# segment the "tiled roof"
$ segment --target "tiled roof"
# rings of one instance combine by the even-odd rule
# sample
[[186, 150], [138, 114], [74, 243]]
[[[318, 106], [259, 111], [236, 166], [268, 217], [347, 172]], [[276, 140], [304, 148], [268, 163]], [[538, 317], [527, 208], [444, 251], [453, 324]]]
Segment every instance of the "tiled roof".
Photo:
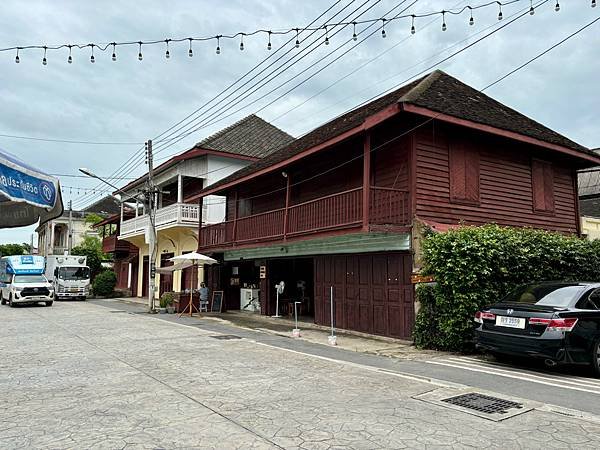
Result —
[[206, 138], [195, 145], [197, 147], [242, 155], [257, 158], [262, 158], [294, 140], [294, 138], [282, 130], [265, 121], [256, 115], [252, 114]]
[[100, 215], [107, 216], [120, 213], [120, 204], [118, 200], [111, 196], [106, 196], [81, 211], [87, 213], [95, 213]]
[[578, 144], [508, 107], [441, 71], [437, 70], [371, 102], [357, 108], [315, 129], [266, 157], [207, 187], [206, 190], [215, 188], [240, 179], [255, 172], [286, 160], [312, 147], [337, 136], [359, 125], [368, 117], [395, 103], [404, 103], [422, 107], [458, 118], [506, 130], [585, 153], [591, 153], [588, 149]]

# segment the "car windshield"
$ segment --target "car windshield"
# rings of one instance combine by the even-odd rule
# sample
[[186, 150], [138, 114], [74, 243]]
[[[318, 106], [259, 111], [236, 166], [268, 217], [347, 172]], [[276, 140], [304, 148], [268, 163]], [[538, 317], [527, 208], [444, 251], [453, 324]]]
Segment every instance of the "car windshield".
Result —
[[84, 280], [90, 278], [90, 272], [88, 267], [62, 267], [59, 269], [58, 276], [59, 278], [65, 280]]
[[45, 283], [47, 282], [46, 278], [42, 275], [15, 275], [13, 282], [16, 283]]
[[539, 284], [537, 285], [527, 285], [519, 288], [507, 295], [502, 301], [508, 303], [519, 303], [541, 305], [557, 307], [568, 307], [587, 287], [579, 285], [555, 284]]

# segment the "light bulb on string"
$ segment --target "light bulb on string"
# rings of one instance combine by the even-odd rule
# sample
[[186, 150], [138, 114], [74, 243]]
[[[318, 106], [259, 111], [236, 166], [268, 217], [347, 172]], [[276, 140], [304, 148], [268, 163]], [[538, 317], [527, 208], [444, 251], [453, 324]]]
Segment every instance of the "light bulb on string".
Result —
[[19, 64], [20, 62], [19, 52], [20, 48], [17, 48], [16, 51], [15, 63]]
[[558, 1], [558, 0], [556, 1], [555, 10], [556, 12], [560, 11], [560, 5]]
[[503, 18], [502, 8], [502, 4], [498, 1], [497, 3], [499, 8], [498, 19], [498, 20], [502, 20]]
[[112, 61], [116, 61], [117, 57], [116, 56], [116, 43], [113, 42], [112, 44], [113, 48], [112, 57], [111, 56]]
[[68, 60], [66, 61], [70, 64], [72, 64], [73, 61], [72, 56], [72, 45], [68, 45], [69, 51]]
[[596, 0], [591, 0], [591, 7], [594, 8], [596, 7]]
[[446, 31], [447, 29], [447, 27], [445, 21], [445, 11], [442, 11], [443, 22], [442, 25], [442, 31]]
[[95, 46], [94, 44], [90, 44], [91, 50], [90, 62], [93, 63], [95, 63], [94, 50], [94, 46]]
[[530, 6], [529, 13], [530, 15], [534, 15], [535, 14], [535, 10], [532, 3], [533, 1], [534, 0], [530, 0]]
[[386, 38], [387, 34], [386, 36], [385, 26], [386, 20], [385, 18], [382, 18], [382, 29], [381, 34], [382, 38]]
[[356, 32], [356, 22], [351, 23], [353, 24], [353, 32], [352, 39], [355, 41], [357, 41], [358, 38]]
[[143, 60], [142, 49], [142, 42], [140, 41], [138, 42], [139, 46], [138, 60], [141, 61]]
[[170, 59], [169, 43], [170, 39], [166, 39], [165, 41], [166, 45], [166, 49], [165, 56], [166, 59]]
[[45, 46], [43, 47], [44, 51], [44, 55], [43, 58], [42, 63], [44, 66], [47, 65], [47, 60], [46, 56], [47, 52], [47, 47]]
[[241, 52], [242, 51], [244, 50], [244, 44], [243, 40], [244, 36], [244, 33], [241, 33], [240, 35], [241, 37], [240, 44], [239, 48]]
[[218, 56], [221, 52], [220, 45], [220, 35], [216, 36], [217, 42], [216, 53]]
[[411, 26], [411, 34], [415, 34], [416, 33], [415, 22], [415, 15], [412, 15], [411, 18], [412, 21]]
[[471, 6], [466, 6], [469, 8], [470, 12], [469, 24], [470, 26], [474, 25], [474, 19], [473, 15], [472, 8]]
[[325, 32], [326, 30], [325, 36], [326, 34], [324, 44], [327, 45], [329, 45], [328, 30], [328, 28], [326, 24], [325, 27]]
[[296, 38], [295, 47], [298, 48], [300, 47], [299, 33], [299, 29], [297, 28], [295, 29], [296, 33]]
[[192, 38], [188, 38], [189, 42], [189, 46], [188, 55], [189, 57], [193, 57], [192, 42], [193, 39]]
[[268, 32], [268, 39], [267, 50], [271, 51], [270, 50], [272, 49], [271, 38], [271, 33], [273, 32], [269, 31]]

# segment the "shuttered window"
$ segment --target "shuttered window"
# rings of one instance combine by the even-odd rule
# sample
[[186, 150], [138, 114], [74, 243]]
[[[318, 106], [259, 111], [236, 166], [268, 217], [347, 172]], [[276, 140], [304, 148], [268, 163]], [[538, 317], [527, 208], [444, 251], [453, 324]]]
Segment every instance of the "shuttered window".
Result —
[[554, 176], [552, 163], [545, 161], [533, 159], [531, 164], [532, 174], [533, 207], [534, 211], [539, 212], [554, 213]]
[[475, 204], [479, 203], [480, 191], [480, 183], [479, 178], [480, 171], [479, 162], [479, 152], [473, 147], [463, 142], [455, 142], [450, 144], [449, 163], [450, 193], [450, 200], [453, 202]]

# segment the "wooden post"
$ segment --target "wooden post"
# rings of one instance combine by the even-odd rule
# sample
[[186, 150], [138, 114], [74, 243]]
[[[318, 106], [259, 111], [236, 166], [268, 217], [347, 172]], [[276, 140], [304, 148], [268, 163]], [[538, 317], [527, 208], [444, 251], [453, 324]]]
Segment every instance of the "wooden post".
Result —
[[[236, 241], [237, 231], [238, 207], [238, 188], [236, 187], [234, 191], [233, 217], [233, 225], [232, 238], [232, 242], [234, 245]], [[226, 237], [225, 235], [225, 239], [226, 241]], [[225, 232], [226, 234], [226, 229]]]
[[366, 132], [364, 136], [363, 145], [363, 186], [362, 225], [363, 231], [368, 231], [369, 227], [370, 205], [371, 165], [371, 151], [370, 132]]
[[284, 240], [287, 240], [288, 218], [290, 198], [290, 182], [291, 176], [289, 172], [285, 172], [287, 173], [286, 178], [286, 195], [284, 215], [283, 234]]

